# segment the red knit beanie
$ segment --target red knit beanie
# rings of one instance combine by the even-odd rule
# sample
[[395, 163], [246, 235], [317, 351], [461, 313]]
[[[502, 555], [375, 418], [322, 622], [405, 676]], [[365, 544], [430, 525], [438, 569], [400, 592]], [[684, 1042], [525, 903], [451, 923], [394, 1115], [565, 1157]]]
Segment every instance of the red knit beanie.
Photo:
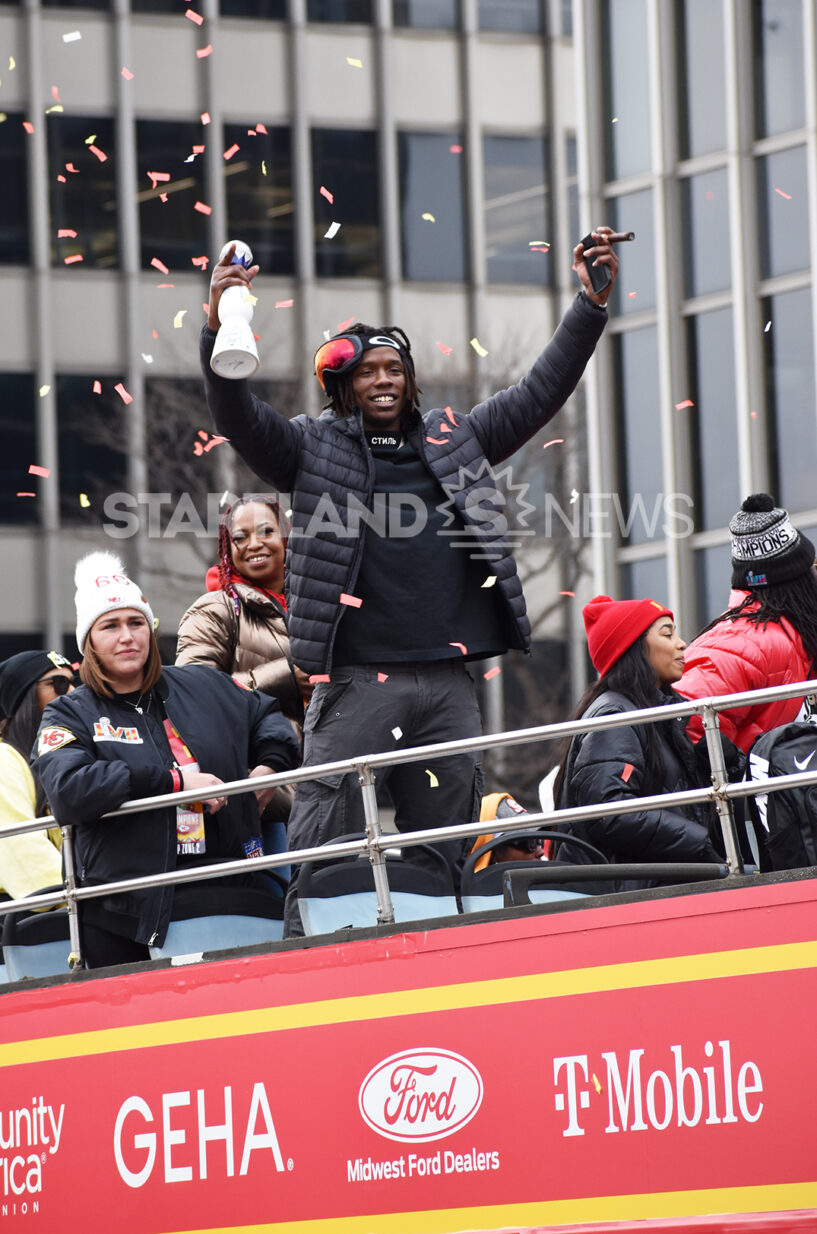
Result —
[[674, 621], [673, 612], [652, 599], [613, 601], [608, 595], [598, 595], [582, 609], [591, 660], [600, 677], [604, 676], [627, 649], [660, 617], [667, 616]]

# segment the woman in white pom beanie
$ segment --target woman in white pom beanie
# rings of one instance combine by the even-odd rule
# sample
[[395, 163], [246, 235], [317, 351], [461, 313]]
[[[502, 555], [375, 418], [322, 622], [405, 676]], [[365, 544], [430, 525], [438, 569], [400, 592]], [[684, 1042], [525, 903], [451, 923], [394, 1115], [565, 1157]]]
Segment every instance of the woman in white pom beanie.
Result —
[[[75, 571], [78, 644], [83, 655], [80, 673], [83, 686], [46, 707], [38, 737], [36, 766], [57, 821], [74, 824], [78, 878], [84, 886], [163, 872], [181, 866], [261, 854], [259, 807], [267, 794], [218, 795], [220, 784], [238, 779], [286, 770], [296, 765], [300, 754], [294, 732], [274, 699], [239, 687], [229, 676], [201, 666], [162, 667], [155, 636], [153, 611], [144, 594], [112, 553], [93, 553], [79, 562]], [[162, 945], [172, 915], [173, 887], [152, 887], [83, 901], [80, 910], [83, 952], [89, 967], [148, 959], [150, 944]], [[205, 806], [159, 807], [116, 818], [102, 818], [126, 801], [200, 788]], [[266, 882], [241, 876], [260, 891]]]

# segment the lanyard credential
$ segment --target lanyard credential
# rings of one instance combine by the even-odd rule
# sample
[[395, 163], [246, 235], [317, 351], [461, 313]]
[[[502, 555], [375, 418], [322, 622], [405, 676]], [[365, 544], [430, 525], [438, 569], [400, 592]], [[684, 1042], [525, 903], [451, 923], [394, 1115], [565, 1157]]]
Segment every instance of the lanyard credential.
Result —
[[[195, 802], [187, 805], [176, 807], [177, 855], [187, 855], [204, 854], [206, 850], [205, 839], [204, 812], [202, 803]], [[199, 765], [188, 747], [169, 719], [165, 718], [163, 725], [173, 755], [175, 767], [199, 771]]]

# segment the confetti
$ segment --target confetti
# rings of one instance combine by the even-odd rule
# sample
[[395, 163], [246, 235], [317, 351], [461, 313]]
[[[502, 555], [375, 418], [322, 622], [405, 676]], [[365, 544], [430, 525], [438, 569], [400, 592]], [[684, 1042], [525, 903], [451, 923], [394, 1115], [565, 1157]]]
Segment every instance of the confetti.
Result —
[[356, 317], [350, 317], [344, 321], [337, 324], [337, 332], [341, 333], [354, 323]]
[[570, 499], [570, 504], [574, 504], [578, 501], [580, 494], [575, 488], [571, 490]]
[[773, 191], [782, 197], [787, 200], [792, 200], [791, 195], [787, 193], [783, 190], [777, 187], [775, 187]]
[[108, 156], [94, 144], [90, 144], [89, 147], [90, 152], [94, 154], [101, 163], [107, 162]]
[[401, 728], [398, 726], [391, 730], [393, 737], [398, 740], [403, 736]]
[[536, 240], [534, 241], [529, 241], [528, 244], [530, 248], [542, 249], [544, 252], [550, 249], [550, 242], [542, 240]]
[[597, 1077], [594, 1072], [591, 1077], [597, 1094], [601, 1094], [603, 1091], [603, 1087]]
[[64, 258], [64, 264], [74, 264], [79, 262], [83, 262], [84, 258], [82, 254], [76, 254]]
[[213, 436], [204, 448], [205, 454], [215, 447], [228, 442], [228, 438], [220, 436]]
[[92, 390], [94, 394], [100, 394], [102, 389], [101, 382], [98, 380], [94, 380]]
[[267, 161], [263, 160], [262, 161], [261, 165], [262, 173], [265, 177], [267, 175], [266, 162]]
[[228, 150], [224, 151], [223, 158], [227, 161], [233, 158], [236, 153], [240, 150], [240, 146], [234, 143]]
[[204, 18], [193, 10], [188, 8], [185, 12], [184, 16], [198, 26], [202, 26]]
[[21, 491], [16, 493], [16, 497], [27, 498], [35, 498], [37, 493], [31, 492], [25, 492]]
[[51, 86], [51, 92], [52, 96], [57, 102], [61, 102], [59, 95], [59, 88], [56, 86]]
[[32, 123], [28, 121], [23, 121], [22, 124], [25, 131], [30, 135], [34, 133], [34, 127]]
[[16, 61], [14, 56], [10, 54], [9, 59], [9, 70], [12, 71], [16, 68]]
[[174, 288], [175, 284], [171, 283], [161, 283], [156, 285], [156, 289], [170, 289]]
[[461, 154], [464, 148], [460, 145], [454, 144], [449, 147], [449, 152], [456, 154]]
[[452, 354], [453, 348], [444, 344], [443, 342], [437, 341], [436, 345], [445, 356]]
[[476, 353], [483, 358], [489, 354], [487, 350], [480, 344], [478, 339], [475, 337], [470, 340], [470, 344]]
[[328, 200], [330, 204], [334, 204], [334, 197], [332, 193], [325, 186], [321, 185], [319, 191], [322, 196]]
[[451, 642], [448, 644], [459, 649], [463, 655], [467, 655], [467, 646], [459, 642]]
[[436, 776], [430, 769], [426, 768], [425, 772], [429, 777], [429, 788], [433, 789], [439, 787], [439, 781]]
[[90, 507], [91, 503], [87, 495], [84, 492], [79, 494], [79, 503], [82, 508], [86, 508]]
[[81, 40], [81, 32], [77, 30], [62, 35], [63, 42], [68, 43]]
[[447, 405], [444, 410], [446, 415], [452, 424], [456, 426], [456, 419], [451, 407]]
[[495, 585], [497, 581], [497, 576], [494, 574], [490, 574], [481, 585], [481, 589], [486, 589], [491, 587]]
[[755, 411], [750, 411], [750, 417], [755, 420], [757, 419], [757, 414], [759, 414]]
[[263, 123], [256, 124], [256, 133], [266, 135], [269, 133], [266, 127]]
[[76, 238], [77, 234], [76, 230], [68, 229], [59, 229], [57, 234], [58, 238]]
[[362, 68], [363, 66], [362, 60], [355, 58], [346, 56], [346, 61], [351, 67]]
[[426, 436], [426, 441], [432, 444], [441, 445], [446, 444], [445, 439], [434, 438], [430, 436]]
[[147, 353], [140, 353], [143, 360], [146, 364], [151, 364], [155, 361], [152, 355]]
[[340, 230], [341, 224], [333, 221], [324, 236], [327, 239], [332, 239], [338, 232]]
[[360, 608], [362, 605], [362, 599], [346, 593], [341, 593], [339, 599], [341, 604], [356, 608]]
[[[152, 336], [154, 339], [158, 339], [158, 334], [156, 330], [154, 330], [156, 329], [152, 330]], [[205, 306], [206, 312], [209, 307], [210, 306]]]
[[209, 256], [203, 255], [199, 257], [195, 257], [190, 260], [195, 267], [202, 269], [202, 271], [206, 271], [209, 261]]
[[209, 112], [205, 112], [201, 114], [200, 119], [202, 125], [209, 125], [211, 122], [211, 118]]
[[388, 678], [388, 674], [383, 673], [378, 671], [377, 677], [378, 683], [384, 683]]
[[611, 123], [616, 124], [614, 123], [618, 123], [618, 118], [617, 116], [612, 118]]
[[575, 592], [571, 590], [564, 590], [559, 592], [560, 595], [570, 597], [575, 597]]
[[451, 426], [443, 421], [440, 426], [438, 431], [442, 433], [450, 433], [453, 431]]
[[28, 469], [28, 474], [46, 478], [50, 477], [51, 469], [33, 464], [31, 464]]
[[500, 667], [496, 666], [484, 672], [483, 676], [485, 680], [490, 680], [502, 672]]
[[291, 308], [294, 304], [294, 300], [292, 299], [275, 302], [274, 306], [276, 309], [281, 308]]
[[694, 407], [694, 402], [688, 399], [683, 401], [676, 404], [675, 409], [679, 411], [687, 408]]
[[48, 115], [55, 113], [60, 113], [64, 112], [64, 107], [60, 104], [55, 104], [45, 109], [45, 114]]
[[530, 251], [535, 252], [540, 252], [548, 254], [550, 250], [550, 245], [533, 245], [528, 247], [530, 247]]
[[209, 44], [204, 48], [196, 50], [196, 58], [202, 59], [207, 57], [212, 54], [213, 49], [211, 44]]
[[435, 216], [429, 212], [424, 212], [420, 217], [425, 221], [436, 222]]
[[133, 80], [134, 74], [127, 67], [123, 66], [121, 70], [121, 76], [126, 80]]
[[183, 319], [187, 311], [183, 309], [178, 311], [175, 315], [173, 321], [173, 327], [176, 329], [182, 328], [183, 324]]
[[765, 324], [764, 329], [764, 333], [767, 333], [771, 328], [772, 324], [771, 320]]
[[73, 174], [79, 174], [79, 169], [74, 166], [73, 162], [65, 163], [65, 169]]
[[545, 443], [543, 443], [543, 449], [546, 449], [553, 445], [558, 444], [563, 444], [564, 439], [560, 438], [555, 438], [557, 439], [552, 439]]
[[58, 174], [57, 178], [58, 182], [62, 183], [66, 183], [66, 177], [61, 174]]
[[114, 389], [120, 396], [126, 405], [130, 404], [133, 400], [133, 396], [130, 395], [124, 386], [121, 382], [115, 385]]
[[317, 674], [309, 676], [308, 680], [310, 684], [328, 683], [331, 679], [329, 675], [325, 674]]
[[45, 384], [41, 386], [40, 385], [38, 393], [41, 398], [47, 396], [50, 392], [52, 388], [50, 384]]
[[194, 204], [194, 209], [199, 212], [206, 215], [210, 215], [212, 213], [212, 209], [210, 206], [198, 201]]
[[168, 182], [170, 179], [170, 173], [164, 172], [156, 172], [148, 171], [147, 175], [151, 181], [151, 186], [154, 191], [158, 183]]
[[155, 257], [151, 259], [150, 265], [164, 275], [169, 274], [169, 268], [159, 259]]
[[628, 297], [628, 298], [632, 299], [636, 298], [637, 294], [637, 292], [633, 291], [627, 293]]

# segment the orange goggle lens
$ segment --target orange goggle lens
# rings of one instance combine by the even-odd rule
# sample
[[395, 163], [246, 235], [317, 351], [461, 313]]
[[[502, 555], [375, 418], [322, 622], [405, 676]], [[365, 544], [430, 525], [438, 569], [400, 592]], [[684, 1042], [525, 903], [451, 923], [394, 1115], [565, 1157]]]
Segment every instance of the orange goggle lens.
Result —
[[315, 354], [314, 362], [316, 375], [322, 387], [326, 390], [324, 375], [327, 371], [336, 376], [340, 376], [350, 368], [362, 355], [363, 347], [361, 340], [355, 336], [344, 336], [332, 339], [322, 345]]

